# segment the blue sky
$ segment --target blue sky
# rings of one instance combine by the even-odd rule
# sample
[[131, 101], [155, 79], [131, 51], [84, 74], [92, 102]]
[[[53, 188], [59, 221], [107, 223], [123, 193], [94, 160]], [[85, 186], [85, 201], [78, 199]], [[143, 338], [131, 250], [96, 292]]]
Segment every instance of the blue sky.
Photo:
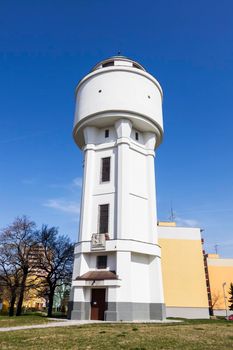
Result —
[[4, 227], [19, 215], [26, 214], [39, 225], [43, 223], [59, 227], [61, 233], [68, 233], [73, 240], [77, 238], [82, 169], [82, 155], [73, 142], [72, 131], [74, 108], [74, 91], [77, 83], [98, 61], [116, 54], [120, 50], [122, 54], [133, 58], [145, 66], [148, 71], [158, 79], [164, 89], [164, 142], [157, 151], [156, 162], [156, 171], [158, 210], [158, 219], [165, 220], [169, 219], [171, 202], [178, 224], [199, 226], [204, 229], [203, 234], [208, 252], [214, 252], [214, 245], [218, 243], [218, 251], [223, 256], [233, 256], [233, 137], [233, 24], [232, 20], [233, 4], [231, 0], [224, 1], [174, 0], [150, 1], [62, 0], [18, 1], [0, 0], [0, 150], [0, 227]]

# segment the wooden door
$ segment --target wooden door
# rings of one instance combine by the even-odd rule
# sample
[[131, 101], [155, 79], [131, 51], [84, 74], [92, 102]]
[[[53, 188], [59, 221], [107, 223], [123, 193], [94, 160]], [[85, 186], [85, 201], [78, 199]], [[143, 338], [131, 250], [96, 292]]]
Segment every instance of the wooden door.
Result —
[[92, 289], [91, 308], [91, 320], [104, 320], [105, 302], [105, 294], [106, 290], [104, 289]]

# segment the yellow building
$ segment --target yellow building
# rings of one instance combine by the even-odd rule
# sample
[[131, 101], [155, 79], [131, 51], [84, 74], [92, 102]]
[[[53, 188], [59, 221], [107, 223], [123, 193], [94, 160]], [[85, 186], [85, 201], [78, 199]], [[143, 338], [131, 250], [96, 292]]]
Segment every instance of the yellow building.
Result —
[[30, 291], [25, 294], [23, 305], [23, 306], [26, 310], [30, 309], [39, 310], [37, 311], [42, 310], [46, 307], [46, 302], [45, 298], [39, 297], [38, 297], [36, 292], [33, 290]]
[[[221, 258], [216, 254], [207, 254], [206, 258], [208, 270], [208, 276], [210, 288], [209, 292], [212, 304], [213, 314], [216, 315], [226, 316], [226, 310], [229, 306], [228, 300], [230, 296], [229, 293], [230, 283], [233, 283], [233, 259], [227, 259]], [[233, 311], [229, 311], [228, 314], [230, 313], [233, 314]]]
[[209, 307], [203, 255], [201, 233], [199, 228], [176, 227], [175, 223], [168, 223], [158, 222], [158, 237], [162, 252], [162, 268], [164, 293], [167, 317], [202, 318], [209, 318]]

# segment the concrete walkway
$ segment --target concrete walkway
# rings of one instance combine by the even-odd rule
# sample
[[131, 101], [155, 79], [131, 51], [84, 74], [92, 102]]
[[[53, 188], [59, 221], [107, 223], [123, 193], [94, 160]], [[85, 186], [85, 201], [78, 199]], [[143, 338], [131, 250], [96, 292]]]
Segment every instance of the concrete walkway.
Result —
[[102, 322], [104, 321], [78, 321], [64, 320], [62, 321], [50, 322], [43, 324], [28, 325], [22, 326], [8, 327], [4, 327], [0, 328], [0, 332], [12, 331], [19, 330], [35, 329], [42, 328], [60, 327], [71, 326], [76, 326], [85, 324]]
[[10, 327], [4, 327], [0, 328], [0, 332], [4, 332], [20, 330], [34, 329], [45, 328], [59, 327], [74, 326], [80, 326], [86, 324], [91, 324], [100, 323], [107, 324], [105, 323], [112, 324], [133, 323], [156, 323], [163, 324], [177, 322], [181, 322], [178, 320], [170, 320], [156, 321], [158, 320], [150, 321], [137, 321], [113, 322], [86, 320], [61, 320], [63, 321], [49, 322], [45, 324], [31, 325], [30, 325]]

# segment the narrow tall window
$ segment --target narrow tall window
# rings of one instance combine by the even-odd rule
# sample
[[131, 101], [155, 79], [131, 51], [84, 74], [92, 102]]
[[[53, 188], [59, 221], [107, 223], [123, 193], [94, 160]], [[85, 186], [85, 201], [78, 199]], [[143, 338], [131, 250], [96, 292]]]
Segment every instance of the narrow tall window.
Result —
[[108, 138], [109, 136], [109, 129], [106, 129], [105, 132], [105, 138]]
[[110, 181], [110, 157], [105, 157], [107, 158], [102, 158], [102, 163], [101, 176], [101, 180], [102, 182], [106, 182]]
[[99, 233], [108, 233], [108, 229], [109, 213], [109, 204], [99, 205]]
[[135, 132], [135, 138], [138, 142], [139, 139], [139, 135], [138, 132]]

